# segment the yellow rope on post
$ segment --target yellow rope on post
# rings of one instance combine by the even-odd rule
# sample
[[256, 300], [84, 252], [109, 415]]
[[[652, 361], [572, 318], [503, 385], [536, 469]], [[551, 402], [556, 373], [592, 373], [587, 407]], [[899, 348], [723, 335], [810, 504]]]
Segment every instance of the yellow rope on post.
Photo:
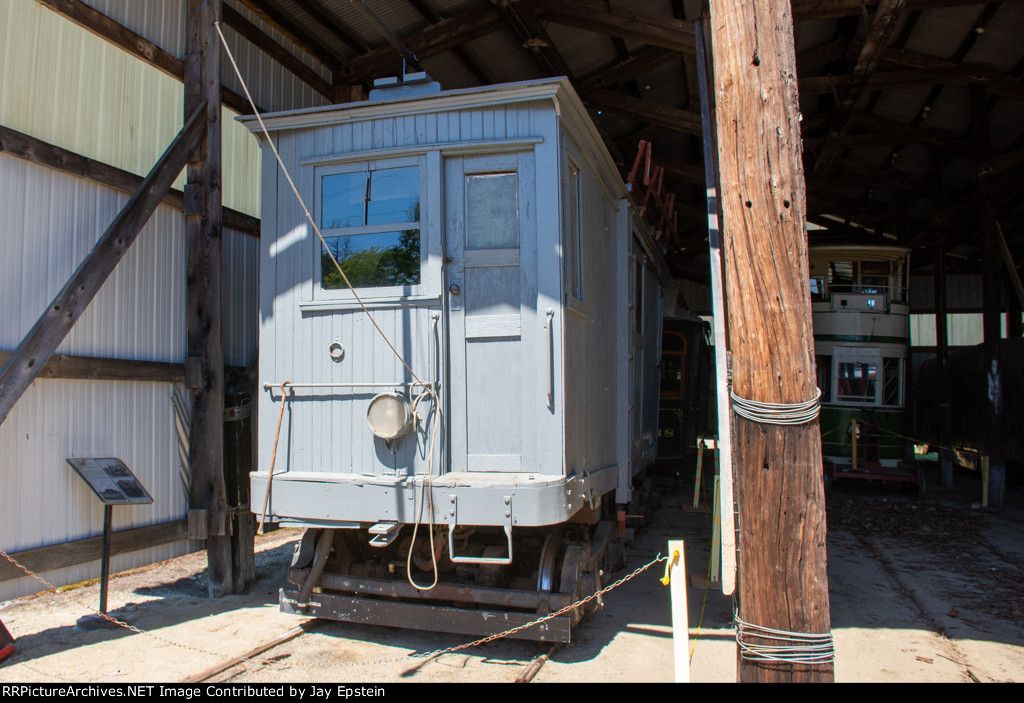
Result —
[[281, 384], [281, 405], [278, 416], [269, 468], [269, 473], [260, 518], [257, 534], [264, 535], [264, 527], [273, 478], [278, 446], [284, 411], [289, 392], [290, 381], [286, 381]]

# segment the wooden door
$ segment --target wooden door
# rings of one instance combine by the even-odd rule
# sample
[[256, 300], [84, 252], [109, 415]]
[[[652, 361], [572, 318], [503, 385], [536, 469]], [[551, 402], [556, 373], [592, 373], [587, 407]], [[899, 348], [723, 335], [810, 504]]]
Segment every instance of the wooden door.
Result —
[[540, 331], [532, 329], [537, 323], [535, 270], [530, 253], [535, 251], [533, 215], [533, 154], [527, 152], [449, 159], [446, 163], [445, 265], [444, 292], [447, 308], [449, 367], [447, 406], [450, 471], [520, 472], [534, 470], [526, 466], [535, 461], [529, 440], [531, 422], [527, 413], [537, 410], [540, 380], [528, 350], [540, 337]]

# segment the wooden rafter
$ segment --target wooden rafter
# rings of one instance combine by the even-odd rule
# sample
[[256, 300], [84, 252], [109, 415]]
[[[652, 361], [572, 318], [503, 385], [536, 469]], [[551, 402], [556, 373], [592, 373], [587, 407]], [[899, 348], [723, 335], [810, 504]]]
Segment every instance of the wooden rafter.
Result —
[[680, 52], [662, 47], [648, 47], [611, 67], [590, 76], [582, 81], [582, 85], [597, 88], [612, 88], [637, 78], [682, 55]]
[[117, 216], [21, 342], [0, 371], [0, 425], [4, 421], [17, 401], [32, 382], [43, 370], [49, 359], [127, 251], [201, 141], [205, 131], [206, 102], [202, 102], [155, 165], [140, 187]]
[[[494, 82], [488, 72], [484, 71], [477, 61], [471, 56], [466, 48], [462, 46], [457, 46], [452, 49], [455, 54], [470, 71], [479, 82], [485, 86]], [[436, 12], [423, 0], [409, 0], [410, 4], [426, 19], [432, 24], [444, 21], [444, 18]]]
[[[25, 160], [128, 193], [134, 193], [143, 182], [144, 178], [128, 171], [100, 162], [48, 143], [26, 134], [0, 126], [0, 151]], [[237, 210], [224, 208], [224, 226], [257, 238], [260, 234], [260, 220]], [[184, 210], [184, 195], [182, 191], [171, 188], [160, 202]]]
[[319, 60], [332, 71], [337, 69], [341, 62], [341, 58], [334, 51], [312, 36], [292, 20], [286, 13], [282, 12], [266, 0], [238, 0], [266, 23], [275, 27], [284, 34], [287, 38], [305, 51]]
[[531, 54], [545, 75], [550, 76], [565, 75], [576, 85], [575, 75], [552, 41], [545, 28], [529, 5], [519, 2], [512, 3], [499, 3], [496, 8], [508, 27], [517, 37]]
[[[166, 74], [183, 81], [185, 73], [184, 62], [148, 40], [95, 9], [80, 0], [36, 0], [36, 1], [102, 38], [118, 46], [128, 53], [137, 57]], [[221, 100], [223, 104], [241, 114], [251, 114], [251, 108], [245, 97], [225, 87], [221, 87]]]
[[[796, 59], [798, 76], [803, 80], [803, 74], [817, 70], [840, 58], [844, 57], [848, 50], [848, 41], [840, 38], [828, 42], [797, 55]], [[801, 92], [803, 92], [802, 81], [801, 83]]]
[[324, 79], [294, 55], [228, 4], [223, 4], [223, 21], [227, 25], [323, 96], [329, 99], [333, 98], [333, 91], [329, 82]]
[[[429, 26], [419, 31], [400, 37], [401, 41], [422, 60], [466, 43], [497, 30], [503, 25], [502, 19], [494, 7], [489, 4], [474, 7], [459, 14]], [[400, 65], [401, 57], [390, 45], [384, 45], [348, 62], [338, 71], [339, 77], [349, 82], [357, 82], [395, 73]]]
[[679, 19], [604, 3], [597, 0], [525, 0], [537, 11], [539, 18], [561, 24], [612, 36], [616, 36], [691, 54], [695, 52], [694, 30], [691, 24]]
[[346, 45], [358, 54], [365, 54], [370, 50], [363, 41], [354, 36], [336, 19], [329, 16], [316, 0], [291, 0], [295, 5], [315, 22], [339, 41]]
[[602, 89], [585, 87], [580, 92], [585, 103], [592, 107], [641, 120], [650, 124], [663, 126], [680, 132], [701, 135], [701, 121], [699, 115], [677, 108], [648, 100], [635, 98], [621, 93]]
[[[862, 12], [876, 10], [884, 4], [885, 0], [792, 0], [792, 9], [794, 20], [820, 19], [859, 16]], [[958, 7], [973, 4], [970, 0], [906, 0], [906, 9], [911, 10], [937, 9], [947, 7]]]
[[823, 175], [827, 173], [839, 155], [842, 148], [842, 138], [849, 127], [849, 120], [855, 104], [862, 94], [871, 75], [880, 61], [880, 56], [896, 28], [905, 6], [905, 0], [882, 0], [878, 7], [853, 70], [851, 81], [841, 93], [824, 144], [812, 170], [814, 175]]
[[[949, 66], [898, 71], [876, 71], [864, 83], [863, 88], [875, 90], [932, 85], [956, 84], [960, 85], [979, 84], [990, 88], [993, 93], [1018, 98], [1024, 98], [1024, 82], [1002, 75], [993, 73], [989, 67], [980, 65], [953, 65]], [[830, 75], [801, 78], [799, 82], [801, 93], [828, 93], [852, 86], [856, 80], [855, 75]]]

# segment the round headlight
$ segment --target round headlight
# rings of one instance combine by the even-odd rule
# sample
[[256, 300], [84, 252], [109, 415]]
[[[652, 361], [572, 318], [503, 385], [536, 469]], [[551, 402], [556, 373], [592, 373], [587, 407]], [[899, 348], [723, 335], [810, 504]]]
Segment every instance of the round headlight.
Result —
[[367, 418], [371, 431], [378, 437], [385, 440], [399, 439], [409, 433], [412, 428], [413, 420], [412, 412], [406, 400], [396, 393], [386, 392], [377, 395], [370, 401], [367, 412]]

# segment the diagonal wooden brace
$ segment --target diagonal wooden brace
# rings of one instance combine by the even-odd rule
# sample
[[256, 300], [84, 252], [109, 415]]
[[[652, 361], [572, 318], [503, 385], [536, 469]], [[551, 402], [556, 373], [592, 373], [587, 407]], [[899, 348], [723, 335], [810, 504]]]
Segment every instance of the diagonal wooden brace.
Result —
[[4, 420], [24, 392], [41, 372], [52, 355], [130, 247], [205, 135], [205, 101], [194, 112], [131, 198], [15, 350], [0, 371], [0, 425]]

